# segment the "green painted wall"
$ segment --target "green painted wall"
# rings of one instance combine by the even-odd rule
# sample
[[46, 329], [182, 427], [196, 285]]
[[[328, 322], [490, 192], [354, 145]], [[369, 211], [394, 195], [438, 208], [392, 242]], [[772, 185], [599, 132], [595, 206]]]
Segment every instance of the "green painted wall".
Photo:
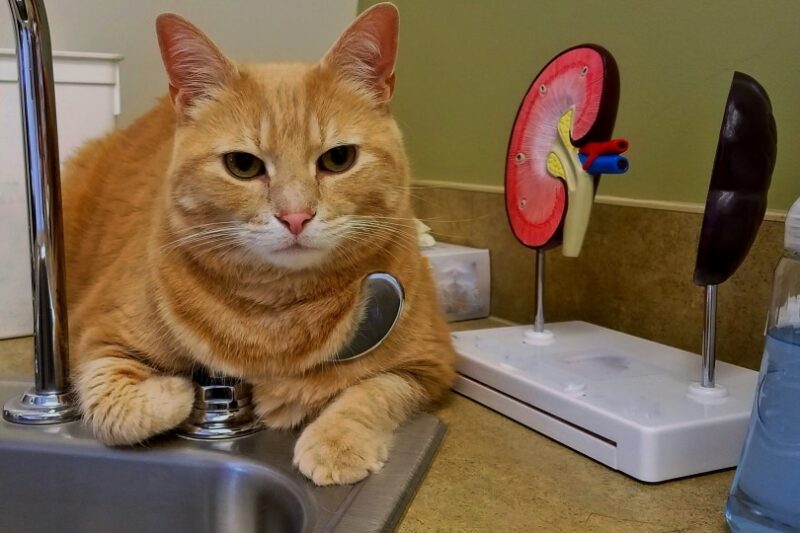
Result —
[[[400, 57], [394, 111], [404, 131], [416, 178], [502, 186], [506, 141], [520, 100], [534, 76], [554, 54], [576, 44], [593, 41], [608, 48], [617, 59], [623, 82], [616, 133], [631, 140], [631, 170], [624, 176], [604, 176], [598, 194], [669, 201], [704, 202], [726, 96], [734, 69], [758, 78], [770, 94], [778, 126], [779, 156], [770, 196], [770, 208], [787, 209], [800, 192], [800, 0], [613, 0], [595, 1], [567, 0], [546, 2], [531, 0], [394, 0], [401, 13]], [[376, 2], [359, 0], [361, 10]]]

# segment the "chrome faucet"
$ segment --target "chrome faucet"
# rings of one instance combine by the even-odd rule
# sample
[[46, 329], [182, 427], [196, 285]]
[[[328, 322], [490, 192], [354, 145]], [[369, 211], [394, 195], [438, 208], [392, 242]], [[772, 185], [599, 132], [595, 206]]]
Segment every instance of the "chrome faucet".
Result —
[[10, 422], [26, 424], [49, 424], [69, 421], [78, 417], [78, 411], [71, 401], [68, 389], [68, 326], [65, 290], [64, 249], [60, 186], [60, 174], [50, 34], [43, 0], [8, 0], [16, 27], [18, 68], [21, 97], [26, 170], [32, 276], [34, 353], [34, 386], [18, 398], [10, 400], [4, 407], [3, 417]]

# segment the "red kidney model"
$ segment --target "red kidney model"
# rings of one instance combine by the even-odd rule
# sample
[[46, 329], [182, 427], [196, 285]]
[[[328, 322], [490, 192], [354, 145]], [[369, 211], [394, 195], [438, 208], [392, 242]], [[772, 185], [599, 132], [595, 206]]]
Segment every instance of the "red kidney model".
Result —
[[609, 140], [614, 126], [619, 98], [619, 76], [616, 64], [609, 52], [597, 45], [581, 45], [562, 52], [548, 63], [537, 76], [526, 92], [517, 114], [510, 138], [506, 162], [505, 183], [506, 207], [509, 221], [518, 240], [526, 246], [537, 249], [547, 249], [563, 243], [563, 254], [572, 258], [580, 254], [600, 173], [622, 173], [628, 170], [628, 160], [620, 154], [627, 150], [629, 144], [623, 139]]

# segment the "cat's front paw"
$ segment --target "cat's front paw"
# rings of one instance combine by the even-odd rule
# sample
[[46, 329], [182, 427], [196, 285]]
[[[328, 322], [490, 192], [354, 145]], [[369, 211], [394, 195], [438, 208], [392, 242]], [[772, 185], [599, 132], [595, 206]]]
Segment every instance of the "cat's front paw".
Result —
[[150, 368], [136, 361], [108, 357], [95, 360], [83, 365], [78, 370], [75, 385], [84, 419], [99, 440], [108, 445], [132, 445], [174, 428], [190, 415], [194, 399], [193, 383], [184, 377], [159, 375]]
[[294, 451], [294, 463], [304, 475], [318, 485], [350, 484], [358, 482], [371, 473], [379, 471], [387, 459], [391, 438], [390, 434], [378, 433], [352, 421], [339, 421], [317, 420], [306, 428], [296, 443]]

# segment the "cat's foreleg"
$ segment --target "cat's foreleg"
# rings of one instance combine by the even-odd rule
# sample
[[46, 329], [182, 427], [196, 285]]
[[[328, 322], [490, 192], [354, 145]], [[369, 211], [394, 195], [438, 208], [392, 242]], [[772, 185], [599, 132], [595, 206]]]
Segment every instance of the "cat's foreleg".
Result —
[[302, 473], [319, 485], [343, 484], [354, 483], [381, 469], [387, 458], [395, 429], [423, 404], [426, 392], [419, 384], [399, 374], [386, 373], [369, 378], [344, 390], [302, 433], [294, 448], [294, 463]]
[[[259, 420], [267, 427], [274, 429], [291, 429], [299, 426], [313, 413], [317, 412], [319, 402], [303, 402], [298, 399], [288, 400], [285, 394], [280, 394], [286, 390], [278, 386], [275, 380], [253, 383], [253, 398], [255, 405], [255, 412]], [[295, 385], [301, 387], [303, 385]]]
[[114, 349], [107, 349], [103, 355], [98, 354], [78, 364], [75, 370], [73, 384], [84, 419], [92, 429], [96, 437], [106, 444], [113, 445], [135, 444], [175, 427], [189, 416], [194, 398], [192, 382], [185, 377], [162, 375], [149, 366], [122, 353], [114, 353]]

